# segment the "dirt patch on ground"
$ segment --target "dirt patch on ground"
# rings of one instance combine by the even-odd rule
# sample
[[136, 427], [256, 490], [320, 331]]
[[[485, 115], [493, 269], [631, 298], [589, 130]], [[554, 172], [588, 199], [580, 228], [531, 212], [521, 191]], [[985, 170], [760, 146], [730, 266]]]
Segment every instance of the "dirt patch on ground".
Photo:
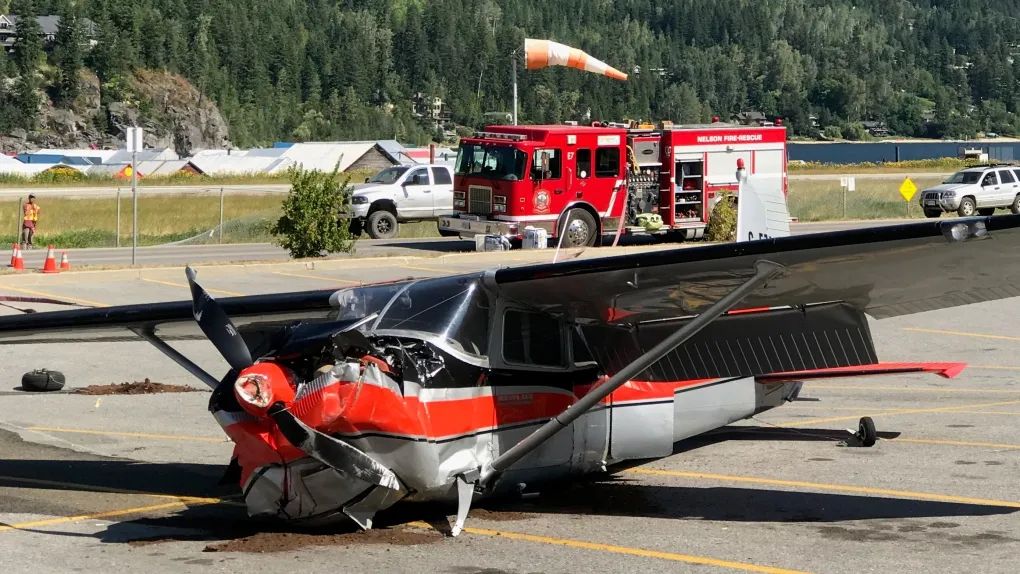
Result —
[[515, 511], [505, 510], [498, 508], [476, 508], [470, 510], [469, 519], [476, 519], [497, 522], [506, 522], [526, 520], [537, 516], [531, 513]]
[[284, 552], [312, 546], [349, 546], [371, 544], [387, 544], [407, 546], [438, 542], [445, 537], [440, 533], [432, 530], [423, 530], [395, 527], [356, 532], [333, 534], [325, 534], [290, 532], [263, 532], [240, 538], [206, 546], [203, 552], [230, 552], [263, 553]]
[[153, 382], [147, 378], [143, 381], [139, 382], [104, 385], [94, 385], [74, 390], [74, 394], [93, 395], [134, 395], [191, 392], [199, 392], [200, 389], [183, 385], [175, 385]]

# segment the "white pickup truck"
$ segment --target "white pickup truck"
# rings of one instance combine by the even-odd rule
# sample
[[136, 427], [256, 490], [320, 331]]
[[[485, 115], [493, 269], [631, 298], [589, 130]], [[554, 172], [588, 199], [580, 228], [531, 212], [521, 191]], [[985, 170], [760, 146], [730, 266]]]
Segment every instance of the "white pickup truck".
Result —
[[353, 211], [350, 230], [356, 235], [366, 232], [372, 239], [387, 239], [397, 236], [399, 223], [434, 219], [453, 214], [453, 184], [451, 168], [445, 165], [424, 164], [388, 167], [363, 183], [354, 186], [352, 201]]

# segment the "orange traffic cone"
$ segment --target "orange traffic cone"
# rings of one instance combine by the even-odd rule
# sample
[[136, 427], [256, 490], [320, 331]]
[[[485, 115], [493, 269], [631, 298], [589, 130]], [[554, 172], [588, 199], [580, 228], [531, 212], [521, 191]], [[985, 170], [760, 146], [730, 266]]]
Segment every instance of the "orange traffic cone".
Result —
[[63, 250], [59, 270], [62, 271], [69, 271], [71, 268], [68, 257], [67, 252]]
[[19, 244], [15, 242], [12, 246], [12, 253], [10, 262], [9, 267], [14, 267], [17, 255], [19, 248]]
[[15, 251], [14, 260], [12, 264], [12, 268], [17, 271], [21, 271], [25, 269], [24, 264], [23, 256], [21, 251], [20, 246], [16, 245]]
[[49, 245], [47, 255], [42, 272], [45, 273], [59, 273], [59, 269], [57, 267], [53, 245]]

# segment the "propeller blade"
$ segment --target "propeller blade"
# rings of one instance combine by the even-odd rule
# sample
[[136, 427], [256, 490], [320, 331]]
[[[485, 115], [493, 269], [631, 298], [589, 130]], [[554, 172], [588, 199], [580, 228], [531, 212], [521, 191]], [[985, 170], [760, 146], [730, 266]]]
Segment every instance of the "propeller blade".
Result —
[[186, 267], [186, 273], [192, 294], [193, 304], [193, 315], [201, 330], [232, 368], [239, 371], [254, 364], [247, 345], [228, 316], [219, 304], [197, 281], [197, 272], [190, 267]]
[[278, 402], [268, 408], [268, 413], [287, 440], [313, 458], [349, 476], [396, 491], [401, 489], [400, 482], [392, 471], [352, 445], [336, 439], [305, 424]]

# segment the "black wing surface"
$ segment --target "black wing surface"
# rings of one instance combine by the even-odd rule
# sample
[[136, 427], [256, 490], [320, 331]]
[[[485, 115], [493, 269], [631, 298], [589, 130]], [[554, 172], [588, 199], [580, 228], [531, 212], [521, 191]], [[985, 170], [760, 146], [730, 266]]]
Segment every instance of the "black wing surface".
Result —
[[740, 310], [720, 317], [643, 372], [642, 381], [674, 381], [762, 375], [793, 371], [815, 371], [879, 363], [866, 315], [878, 319], [1020, 296], [1020, 215], [946, 220], [663, 251], [495, 271], [488, 279], [505, 300], [524, 307], [565, 315], [577, 325], [590, 353], [607, 374], [618, 372], [753, 275], [756, 262], [766, 260], [782, 265], [783, 271], [742, 301]]
[[1020, 296], [1020, 215], [945, 220], [795, 236], [748, 242], [666, 250], [604, 258], [498, 270], [491, 278], [501, 295], [532, 307], [568, 313], [575, 318], [603, 324], [635, 324], [695, 315], [754, 274], [754, 262], [765, 259], [782, 265], [785, 270], [745, 300], [744, 308], [788, 306], [792, 307], [839, 302], [879, 319], [1011, 297]]
[[[81, 309], [8, 316], [0, 318], [0, 343], [10, 344], [140, 341], [138, 333], [149, 332], [165, 341], [186, 340], [200, 340], [205, 338], [194, 318], [191, 300], [183, 301]], [[316, 290], [311, 291], [226, 298], [218, 300], [224, 311], [237, 323], [240, 330], [251, 329], [261, 324], [305, 320], [329, 320], [335, 318], [335, 308], [330, 303], [330, 298], [337, 290]]]

